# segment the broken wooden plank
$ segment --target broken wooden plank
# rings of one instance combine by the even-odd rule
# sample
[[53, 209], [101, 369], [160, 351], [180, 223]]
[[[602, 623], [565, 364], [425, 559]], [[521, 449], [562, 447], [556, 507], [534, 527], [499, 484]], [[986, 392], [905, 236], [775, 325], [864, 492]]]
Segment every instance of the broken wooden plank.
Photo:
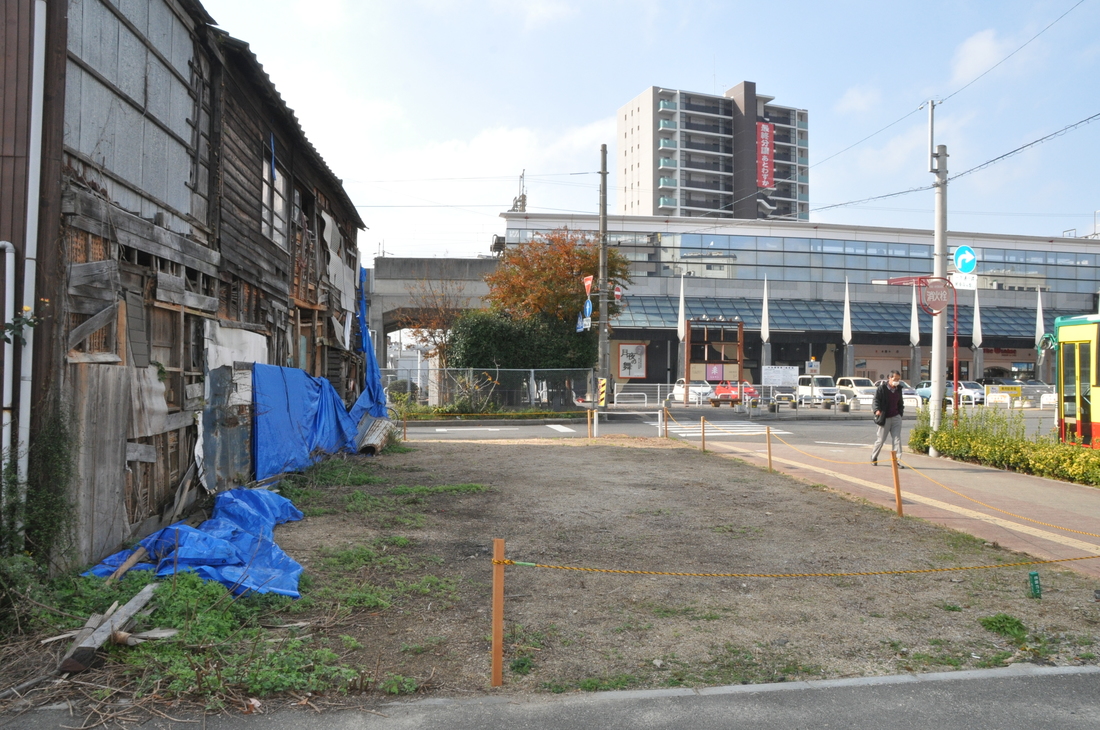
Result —
[[68, 340], [68, 350], [74, 348], [90, 335], [110, 323], [114, 322], [117, 309], [117, 300], [87, 320], [76, 327], [70, 332]]
[[84, 626], [76, 632], [73, 643], [62, 658], [62, 663], [69, 659], [79, 645], [89, 637], [102, 623], [106, 614], [92, 614], [87, 620]]
[[126, 445], [126, 461], [130, 462], [157, 463], [157, 453], [154, 445], [131, 442], [128, 441]]
[[104, 585], [108, 585], [113, 581], [118, 579], [137, 564], [149, 556], [146, 550], [143, 546], [139, 546], [105, 581]]
[[135, 646], [149, 640], [165, 638], [169, 638], [178, 634], [180, 629], [155, 629], [138, 633], [130, 633], [120, 630], [113, 632], [110, 637], [111, 642], [116, 645]]
[[155, 590], [159, 584], [151, 583], [146, 586], [112, 616], [106, 620], [85, 639], [74, 647], [70, 656], [63, 660], [59, 667], [59, 671], [73, 673], [86, 670], [94, 659], [96, 651], [108, 640], [112, 633], [120, 628], [152, 599]]

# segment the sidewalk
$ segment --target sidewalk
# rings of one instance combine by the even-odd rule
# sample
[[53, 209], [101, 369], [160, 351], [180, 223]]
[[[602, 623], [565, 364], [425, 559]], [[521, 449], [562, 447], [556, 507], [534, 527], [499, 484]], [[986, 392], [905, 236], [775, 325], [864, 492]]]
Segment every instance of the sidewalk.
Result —
[[[1062, 482], [970, 464], [905, 452], [899, 461], [905, 466], [899, 473], [905, 516], [921, 518], [1042, 559], [1058, 559], [1100, 554], [1100, 488]], [[773, 466], [777, 471], [859, 497], [894, 511], [895, 492], [888, 451], [884, 449], [877, 467], [868, 463], [870, 447], [854, 446], [839, 449], [834, 445], [789, 446], [772, 438]], [[708, 443], [708, 450], [736, 455], [761, 467], [767, 467], [767, 444]], [[1050, 565], [1054, 569], [1071, 569], [1100, 579], [1100, 558]]]

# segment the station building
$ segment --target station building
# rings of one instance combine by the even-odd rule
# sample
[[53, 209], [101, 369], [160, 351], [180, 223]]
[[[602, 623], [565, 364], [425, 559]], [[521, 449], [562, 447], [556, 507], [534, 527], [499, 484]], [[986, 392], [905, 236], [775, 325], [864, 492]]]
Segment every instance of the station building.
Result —
[[[897, 368], [910, 383], [930, 377], [932, 317], [917, 307], [919, 342], [912, 344], [913, 287], [886, 285], [886, 279], [933, 274], [933, 232], [929, 230], [836, 225], [794, 221], [608, 216], [608, 242], [631, 261], [633, 282], [625, 288], [623, 312], [612, 322], [612, 375], [619, 376], [617, 359], [620, 349], [631, 354], [630, 381], [644, 383], [670, 383], [682, 375], [682, 349], [677, 332], [680, 286], [683, 277], [687, 318], [714, 322], [717, 328], [740, 317], [743, 325], [746, 378], [759, 383], [761, 364], [803, 366], [812, 358], [820, 363], [821, 374], [865, 376], [877, 380]], [[1096, 312], [1100, 282], [1100, 242], [1093, 239], [948, 232], [948, 254], [965, 244], [977, 253], [977, 289], [957, 291], [960, 378], [1007, 375], [1051, 381], [1049, 357], [1037, 373], [1036, 329], [1041, 305], [1042, 329], [1051, 333], [1056, 316]], [[539, 234], [565, 227], [598, 236], [597, 215], [553, 215], [518, 211], [501, 213], [506, 222], [505, 247], [536, 239]], [[844, 372], [843, 306], [847, 283], [852, 325], [853, 372]], [[771, 348], [764, 348], [761, 333], [766, 279]], [[698, 345], [691, 362], [722, 358]], [[948, 364], [952, 359], [953, 311], [948, 307]], [[980, 342], [974, 339], [975, 299], [979, 304]]]

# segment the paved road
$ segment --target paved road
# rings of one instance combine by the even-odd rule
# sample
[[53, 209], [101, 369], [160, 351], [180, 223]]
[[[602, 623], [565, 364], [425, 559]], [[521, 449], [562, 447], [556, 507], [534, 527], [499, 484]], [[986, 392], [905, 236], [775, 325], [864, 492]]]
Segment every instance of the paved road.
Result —
[[[1100, 726], [1100, 667], [1040, 667], [1016, 665], [1005, 669], [776, 684], [684, 689], [520, 697], [505, 694], [467, 701], [435, 700], [389, 704], [375, 708], [376, 714], [352, 710], [319, 714], [306, 711], [277, 711], [258, 716], [227, 714], [207, 717], [204, 723], [157, 720], [146, 723], [145, 728], [206, 728], [210, 730], [247, 730], [272, 727], [290, 730], [400, 730], [406, 728], [453, 730], [482, 730], [486, 728], [532, 728], [626, 730], [751, 728], [755, 730], [813, 730], [845, 728], [873, 728], [877, 730], [972, 730], [976, 728], [1027, 728], [1031, 730], [1094, 730]], [[25, 715], [8, 727], [42, 730], [79, 725], [68, 713], [41, 711]]]

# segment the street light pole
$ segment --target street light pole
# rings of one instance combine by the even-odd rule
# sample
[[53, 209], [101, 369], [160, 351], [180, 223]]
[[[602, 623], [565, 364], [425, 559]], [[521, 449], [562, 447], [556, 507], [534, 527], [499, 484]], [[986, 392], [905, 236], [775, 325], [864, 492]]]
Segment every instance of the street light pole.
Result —
[[[601, 150], [600, 192], [599, 197], [599, 271], [598, 280], [599, 294], [598, 367], [599, 377], [603, 379], [607, 392], [611, 393], [608, 300], [609, 283], [608, 278], [607, 219], [607, 144], [602, 144]], [[599, 409], [606, 412], [606, 405], [600, 405]]]

